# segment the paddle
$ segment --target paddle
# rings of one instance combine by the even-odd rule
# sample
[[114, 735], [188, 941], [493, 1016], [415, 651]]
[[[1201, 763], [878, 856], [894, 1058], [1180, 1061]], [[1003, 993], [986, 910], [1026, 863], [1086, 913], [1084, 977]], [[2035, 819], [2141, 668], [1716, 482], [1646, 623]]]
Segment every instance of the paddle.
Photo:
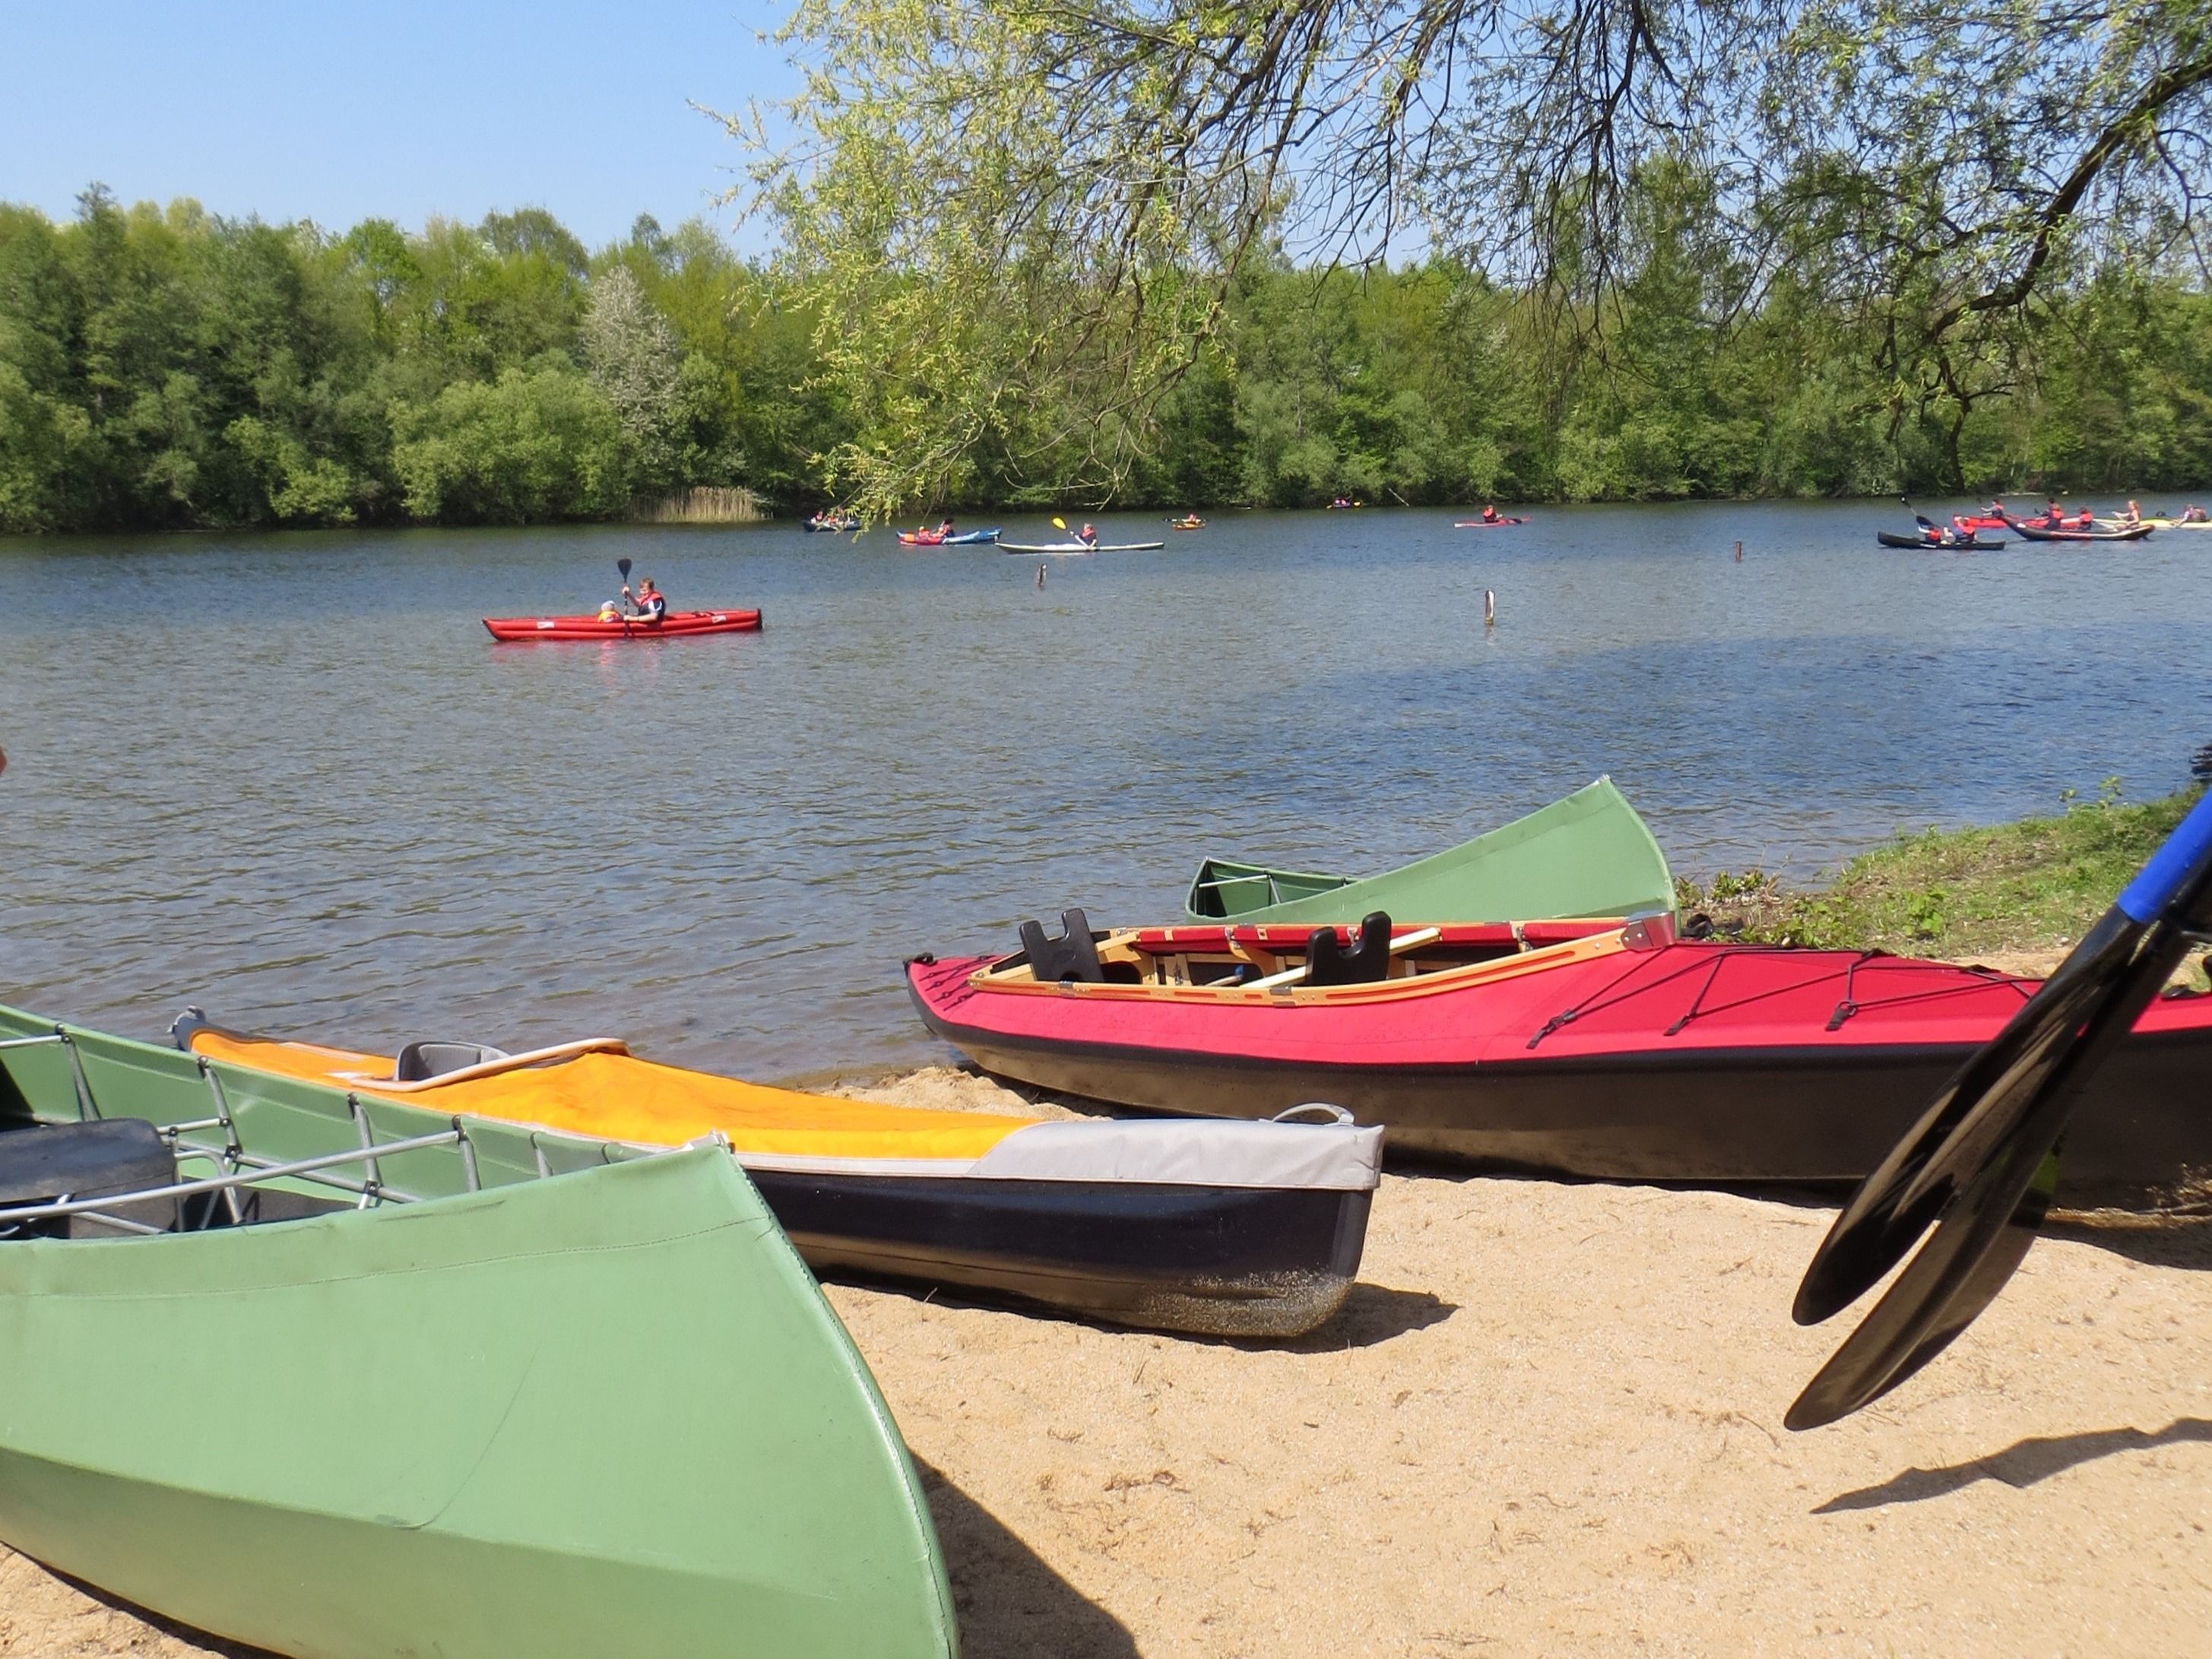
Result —
[[1917, 525], [1923, 531], [1934, 532], [1940, 538], [1942, 527], [1920, 514], [1906, 496], [1900, 495], [1899, 499], [1913, 514]]
[[[634, 562], [629, 557], [620, 557], [617, 562], [618, 572], [623, 586], [626, 591]], [[629, 617], [626, 613], [623, 619], [624, 637], [629, 635]]]
[[1818, 1323], [1863, 1294], [1905, 1255], [1933, 1220], [1936, 1231], [1900, 1277], [1802, 1393], [1784, 1419], [1792, 1430], [1820, 1426], [1861, 1407], [1924, 1366], [1990, 1304], [2025, 1255], [2057, 1186], [2057, 1144], [2087, 1080], [2121, 1042], [2212, 920], [2212, 794], [2205, 796], [2041, 989], [1947, 1085], [1915, 1126], [1854, 1194], [1809, 1265], [1792, 1310], [1799, 1324]]

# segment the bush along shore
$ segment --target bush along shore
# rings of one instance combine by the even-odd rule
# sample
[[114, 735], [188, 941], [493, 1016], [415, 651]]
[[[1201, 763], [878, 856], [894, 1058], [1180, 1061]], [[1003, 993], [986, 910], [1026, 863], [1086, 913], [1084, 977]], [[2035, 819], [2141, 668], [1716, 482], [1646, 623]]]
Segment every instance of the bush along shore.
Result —
[[[2137, 803], [2124, 802], [2116, 777], [2087, 799], [2067, 790], [2059, 813], [1990, 827], [1910, 832], [1847, 861], [1826, 886], [1796, 890], [1764, 870], [1721, 871], [1705, 882], [1679, 878], [1676, 896], [1683, 915], [1705, 915], [1717, 933], [1753, 942], [1881, 950], [1896, 954], [1985, 963], [2010, 971], [2041, 975], [2057, 964], [2203, 793], [2201, 785], [2166, 798]], [[2191, 958], [2188, 981], [2197, 989], [2208, 986], [2204, 960]]]
[[[817, 280], [738, 254], [706, 222], [666, 229], [643, 216], [623, 240], [591, 250], [542, 208], [406, 228], [380, 218], [340, 230], [219, 216], [188, 200], [127, 206], [94, 186], [67, 222], [0, 202], [0, 532], [702, 517], [699, 489], [787, 513], [851, 488], [854, 458], [934, 450], [966, 428], [933, 402], [933, 373], [915, 384], [872, 361], [840, 371], [824, 347], [845, 330]], [[1318, 505], [1342, 495], [1378, 505], [1841, 495], [2027, 488], [2176, 497], [2211, 476], [2212, 295], [2182, 278], [2087, 270], [2039, 305], [1996, 380], [1898, 404], [1894, 374], [1875, 368], [1884, 339], [1839, 298], [1797, 287], [1746, 307], [1705, 258], [1703, 196], [1655, 173], [1638, 184], [1649, 246], [1585, 310], [1565, 315], [1444, 259], [1364, 273], [1299, 269], [1277, 256], [1251, 264], [1165, 402], [1122, 435], [1095, 431], [1084, 391], [994, 400], [994, 422], [915, 509]], [[1093, 460], [1127, 440], [1127, 468], [1100, 478]]]

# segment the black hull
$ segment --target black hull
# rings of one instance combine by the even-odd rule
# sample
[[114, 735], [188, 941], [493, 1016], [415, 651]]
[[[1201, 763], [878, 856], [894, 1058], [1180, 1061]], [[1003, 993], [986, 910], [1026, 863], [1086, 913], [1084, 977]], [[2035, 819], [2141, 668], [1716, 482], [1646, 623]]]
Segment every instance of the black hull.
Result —
[[1348, 1293], [1361, 1261], [1371, 1194], [1341, 1190], [811, 1173], [766, 1168], [747, 1171], [802, 1255], [818, 1274], [922, 1282], [1136, 1327], [1229, 1336], [1291, 1337], [1314, 1328], [1335, 1313]]
[[1966, 539], [1931, 542], [1921, 538], [1886, 532], [1877, 532], [1877, 540], [1881, 545], [1890, 548], [1934, 550], [1994, 550], [2008, 545], [2003, 539], [1983, 539], [1979, 537]]
[[[1875, 1168], [1973, 1048], [1970, 1046], [1751, 1051], [1698, 1050], [1592, 1060], [1528, 1060], [1443, 1067], [1316, 1065], [1104, 1046], [1024, 1043], [938, 1019], [923, 1009], [925, 1023], [988, 1073], [1054, 1091], [1150, 1111], [1259, 1119], [1310, 1100], [1342, 1105], [1362, 1123], [1386, 1125], [1391, 1152], [1518, 1171], [1604, 1179], [1723, 1184], [1856, 1182]], [[2075, 1206], [2134, 1200], [2212, 1170], [2212, 1032], [2131, 1037], [2094, 1079], [2064, 1146], [2060, 1202]]]

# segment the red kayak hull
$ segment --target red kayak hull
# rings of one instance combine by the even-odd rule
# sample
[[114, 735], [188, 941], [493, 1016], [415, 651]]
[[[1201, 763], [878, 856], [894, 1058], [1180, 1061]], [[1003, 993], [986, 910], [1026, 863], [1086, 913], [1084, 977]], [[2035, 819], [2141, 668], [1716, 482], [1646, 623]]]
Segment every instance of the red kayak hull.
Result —
[[[1588, 957], [1458, 989], [1330, 1001], [1327, 994], [1162, 997], [1121, 987], [979, 989], [969, 981], [992, 957], [909, 963], [908, 986], [927, 1024], [991, 1073], [1133, 1108], [1212, 1115], [1261, 1117], [1316, 1099], [1346, 1106], [1363, 1122], [1387, 1124], [1395, 1150], [1556, 1174], [1644, 1181], [1826, 1182], [1859, 1180], [1888, 1152], [1959, 1064], [2023, 1005], [2038, 983], [1972, 968], [1851, 952], [1686, 943]], [[2101, 1200], [2179, 1182], [2186, 1169], [2212, 1166], [2212, 1117], [2202, 1103], [2212, 1065], [2212, 995], [2158, 1000], [2091, 1085], [2065, 1153], [2067, 1202]]]
[[635, 620], [604, 621], [595, 616], [483, 618], [483, 624], [495, 639], [506, 641], [646, 641], [669, 637], [759, 631], [763, 626], [761, 611], [756, 610], [670, 612], [657, 624]]

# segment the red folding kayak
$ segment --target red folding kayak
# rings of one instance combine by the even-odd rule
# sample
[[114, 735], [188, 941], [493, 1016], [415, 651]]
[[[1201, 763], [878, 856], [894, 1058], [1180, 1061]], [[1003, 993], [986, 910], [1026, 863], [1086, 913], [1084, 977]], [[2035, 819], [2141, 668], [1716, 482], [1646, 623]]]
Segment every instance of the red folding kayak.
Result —
[[[906, 968], [910, 992], [929, 1028], [994, 1073], [1046, 1088], [1142, 1109], [1235, 1117], [1267, 1117], [1307, 1101], [1331, 1102], [1388, 1129], [1396, 1149], [1542, 1171], [1619, 1179], [1794, 1182], [1858, 1180], [1876, 1164], [1958, 1066], [2026, 1002], [2039, 983], [1984, 969], [1860, 952], [1674, 941], [1671, 927], [1659, 921], [1603, 932], [1566, 922], [1395, 931], [1351, 983], [1341, 977], [1361, 948], [1331, 943], [1309, 965], [1304, 928], [1184, 927], [1044, 939], [1012, 957], [916, 958]], [[2212, 1070], [2212, 994], [2159, 1000], [2090, 1084], [2063, 1164], [2068, 1201], [2179, 1182], [2186, 1168], [2212, 1166], [2212, 1115], [2203, 1100]]]
[[756, 631], [762, 628], [762, 612], [757, 609], [725, 611], [670, 611], [657, 624], [635, 618], [605, 620], [595, 615], [539, 617], [484, 618], [483, 624], [495, 639], [501, 641], [641, 641], [668, 637]]

